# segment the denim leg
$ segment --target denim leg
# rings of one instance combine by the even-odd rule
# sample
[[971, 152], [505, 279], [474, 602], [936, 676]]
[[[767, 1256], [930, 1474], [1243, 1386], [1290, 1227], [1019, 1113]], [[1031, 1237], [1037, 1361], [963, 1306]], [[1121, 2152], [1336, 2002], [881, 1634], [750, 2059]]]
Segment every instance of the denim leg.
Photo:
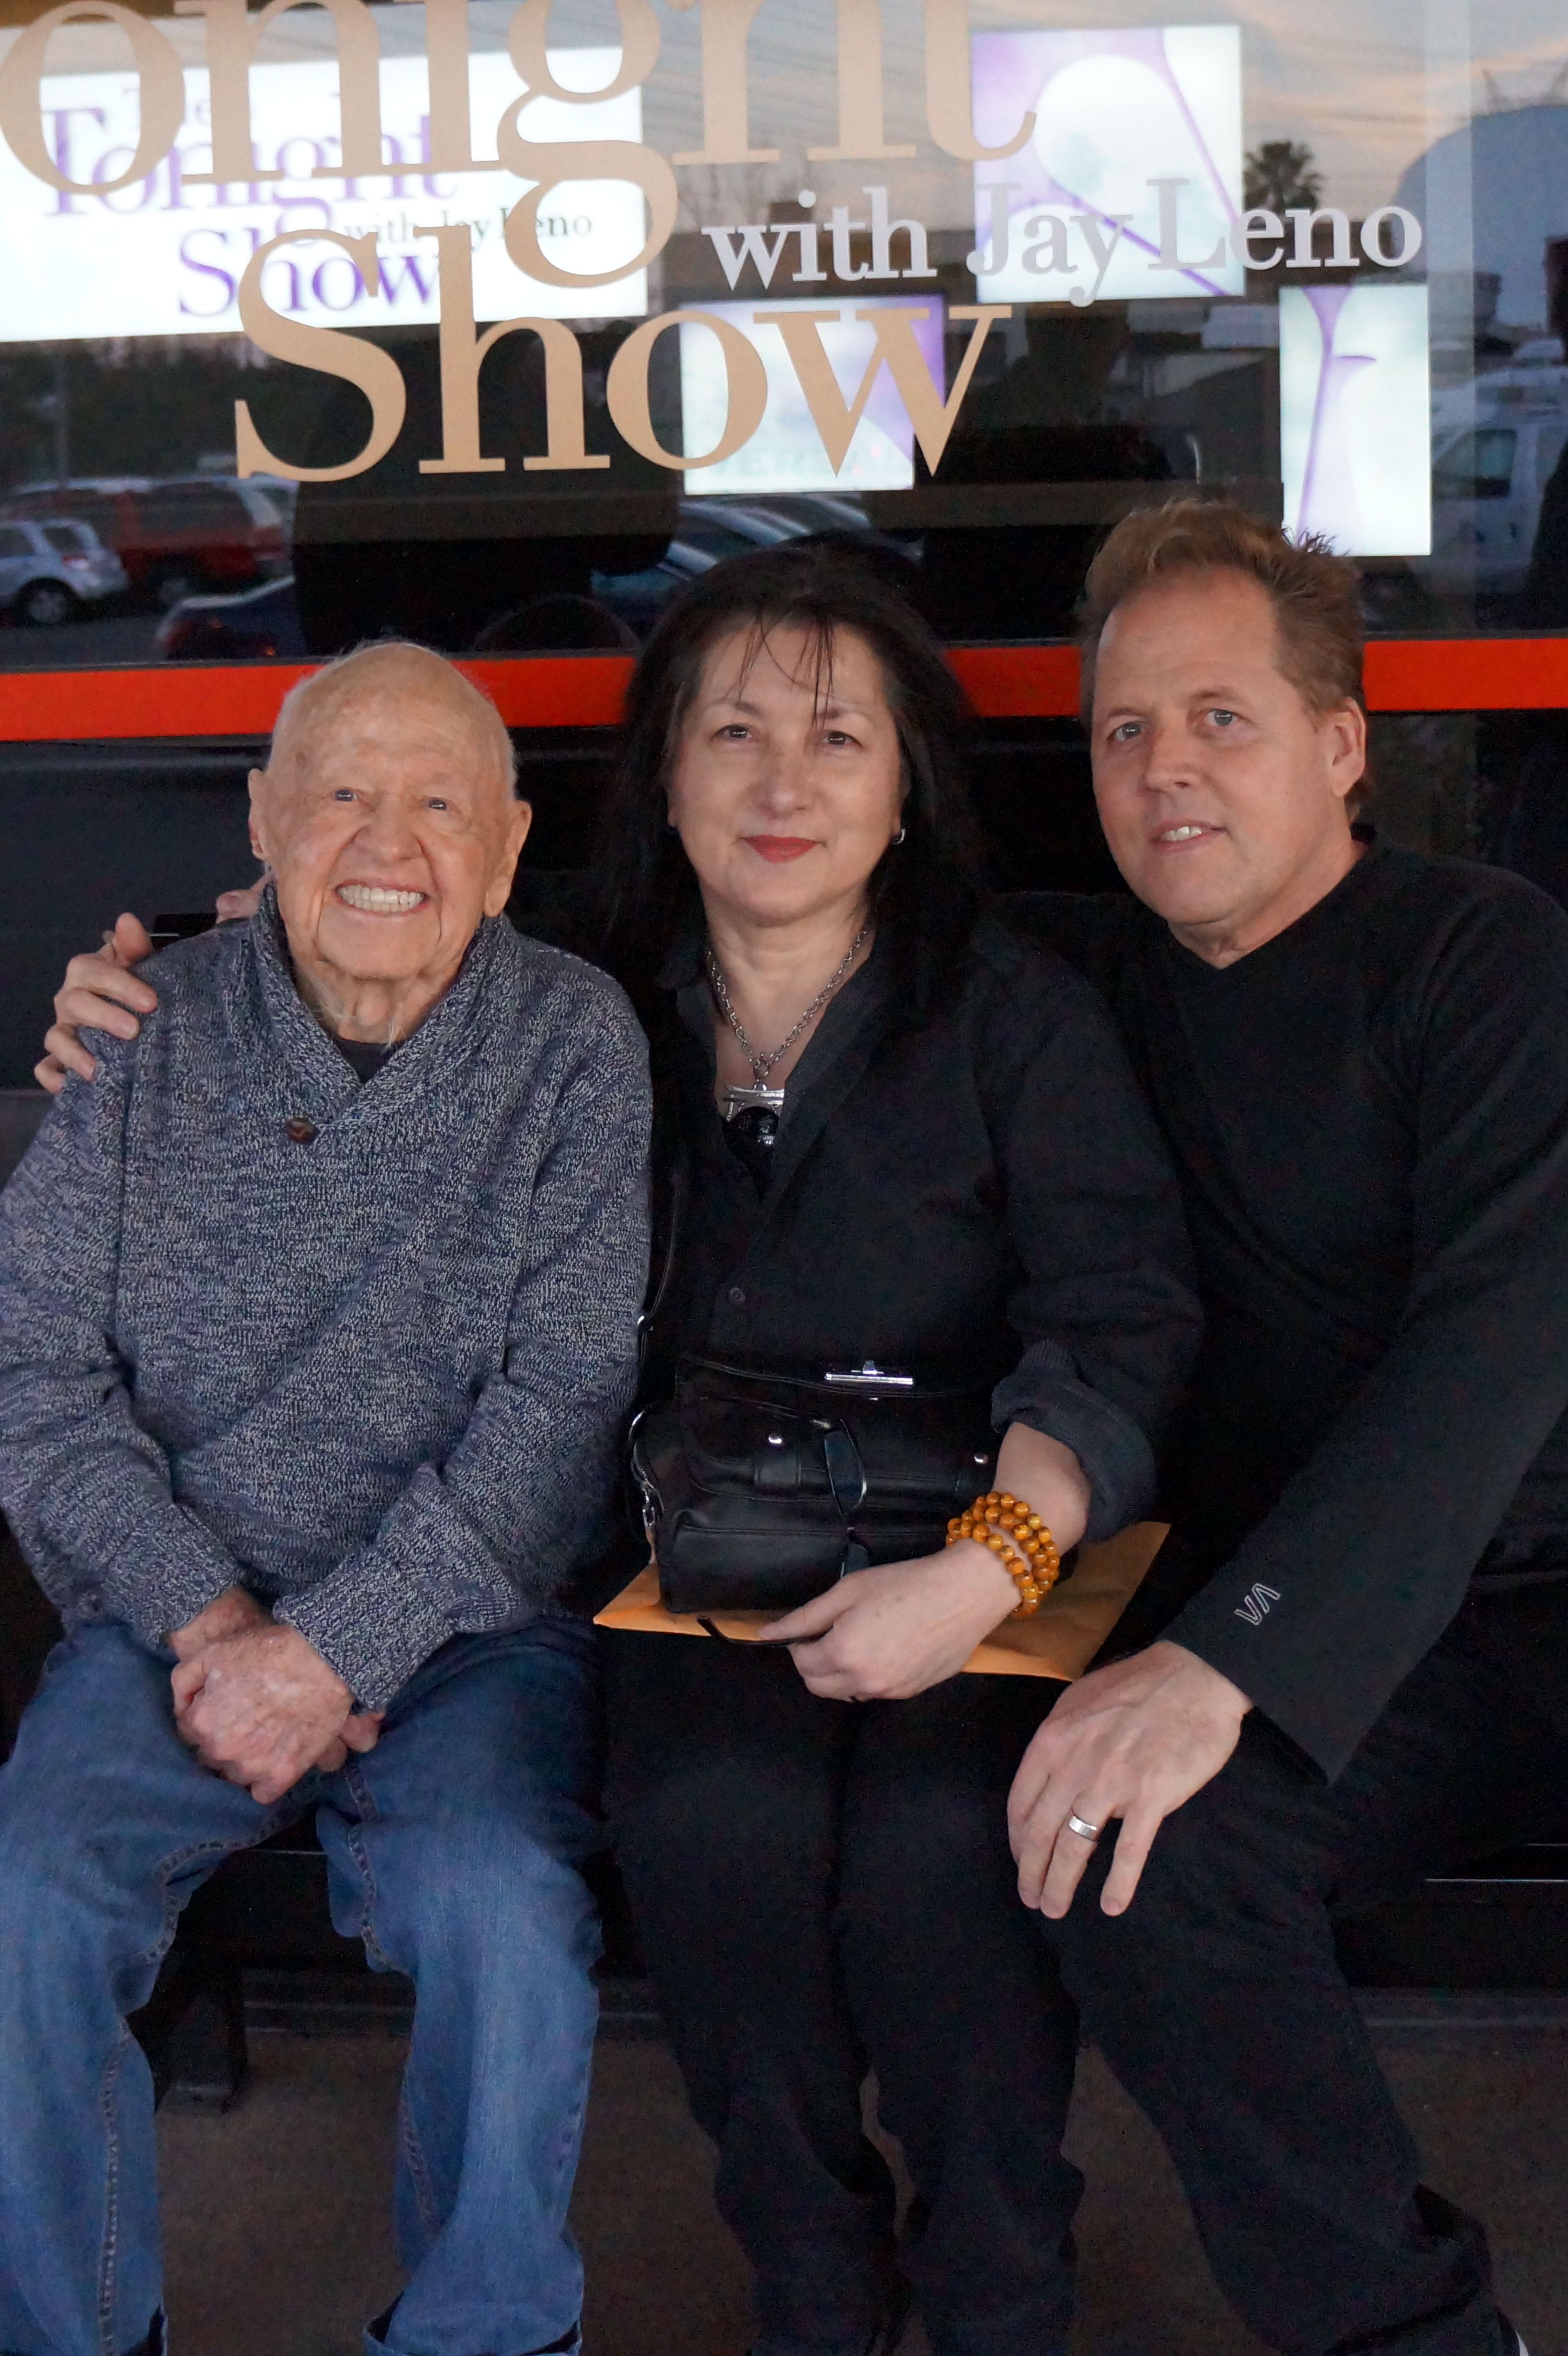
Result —
[[161, 2307], [152, 2079], [123, 2017], [146, 2001], [182, 1905], [225, 1855], [264, 1837], [300, 1808], [296, 1796], [269, 1811], [198, 1764], [174, 1728], [167, 1667], [118, 1625], [86, 1630], [56, 1647], [0, 1777], [0, 2337], [6, 2356], [119, 2356], [143, 2340]]
[[384, 2334], [365, 2345], [410, 2356], [524, 2356], [572, 2331], [581, 2314], [581, 2265], [566, 2221], [586, 2100], [597, 2007], [591, 1972], [601, 1948], [595, 1907], [578, 1868], [605, 1837], [594, 1810], [598, 1747], [594, 1632], [575, 1621], [548, 1616], [506, 1636], [457, 1638], [431, 1659], [397, 1697], [376, 1749], [329, 1780], [317, 1827], [331, 1865], [334, 1920], [344, 1933], [363, 1935], [371, 1964], [414, 1978], [417, 2010], [400, 2113], [397, 2206], [400, 2247], [411, 2276]]

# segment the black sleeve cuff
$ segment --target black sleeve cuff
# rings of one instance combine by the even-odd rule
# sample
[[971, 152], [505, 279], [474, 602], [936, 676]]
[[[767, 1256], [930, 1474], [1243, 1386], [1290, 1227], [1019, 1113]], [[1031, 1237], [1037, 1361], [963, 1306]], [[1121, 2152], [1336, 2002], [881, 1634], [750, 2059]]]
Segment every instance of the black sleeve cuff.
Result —
[[999, 1430], [1015, 1421], [1055, 1439], [1073, 1451], [1090, 1484], [1091, 1503], [1084, 1539], [1093, 1543], [1107, 1538], [1148, 1515], [1156, 1495], [1157, 1470], [1150, 1443], [1140, 1427], [1125, 1411], [1079, 1378], [1072, 1357], [1058, 1344], [1044, 1340], [1029, 1346], [1016, 1370], [997, 1386], [992, 1397], [993, 1421]]
[[1186, 1648], [1230, 1680], [1332, 1782], [1338, 1778], [1379, 1719], [1402, 1681], [1430, 1645], [1421, 1644], [1412, 1658], [1405, 1647], [1363, 1629], [1349, 1643], [1342, 1630], [1301, 1625], [1284, 1590], [1285, 1575], [1253, 1580], [1235, 1558], [1224, 1565], [1161, 1632], [1166, 1640]]

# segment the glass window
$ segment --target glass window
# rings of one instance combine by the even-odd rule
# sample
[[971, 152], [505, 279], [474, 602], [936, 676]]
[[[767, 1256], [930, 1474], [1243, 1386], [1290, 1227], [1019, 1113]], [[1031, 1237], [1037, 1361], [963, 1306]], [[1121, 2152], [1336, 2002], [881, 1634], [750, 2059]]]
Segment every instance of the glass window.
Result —
[[1463, 434], [1440, 453], [1433, 468], [1432, 487], [1434, 498], [1502, 498], [1509, 495], [1519, 434], [1510, 428], [1489, 428]]
[[[559, 0], [548, 15], [501, 0], [337, 0], [247, 17], [218, 5], [43, 23], [42, 0], [19, 0], [0, 37], [0, 204], [9, 265], [0, 382], [0, 493], [13, 511], [80, 517], [122, 558], [127, 588], [50, 632], [7, 631], [0, 662], [170, 660], [162, 616], [188, 595], [270, 598], [283, 642], [320, 652], [392, 627], [451, 648], [635, 640], [700, 562], [793, 532], [874, 540], [949, 639], [1031, 640], [1064, 633], [1095, 540], [1128, 505], [1190, 486], [1228, 491], [1360, 555], [1379, 628], [1438, 634], [1558, 626], [1568, 608], [1568, 482], [1555, 488], [1568, 427], [1568, 123], [1558, 0], [1324, 0], [1312, 11], [1251, 0], [1188, 21], [1151, 0], [698, 0], [688, 9]], [[247, 609], [235, 609], [233, 659], [260, 644]]]
[[34, 552], [31, 541], [27, 532], [16, 526], [0, 526], [0, 559], [30, 556]]
[[48, 524], [42, 527], [43, 536], [51, 549], [63, 555], [78, 554], [86, 551], [91, 544], [89, 535], [80, 526], [73, 523]]
[[[751, 535], [716, 517], [699, 517], [695, 519], [683, 514], [677, 537], [681, 544], [715, 561], [734, 554], [739, 554], [759, 544], [763, 535]], [[769, 539], [783, 535], [767, 534]]]

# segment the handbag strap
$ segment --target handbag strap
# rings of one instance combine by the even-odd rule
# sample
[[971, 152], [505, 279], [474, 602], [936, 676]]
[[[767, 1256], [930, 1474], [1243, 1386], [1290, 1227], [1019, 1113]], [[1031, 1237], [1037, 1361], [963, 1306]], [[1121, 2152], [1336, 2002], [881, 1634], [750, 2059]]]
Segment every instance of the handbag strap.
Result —
[[669, 1194], [669, 1216], [663, 1257], [654, 1291], [637, 1319], [637, 1354], [639, 1376], [646, 1365], [656, 1322], [670, 1290], [676, 1262], [677, 1245], [681, 1230], [689, 1175], [684, 1147], [672, 1157]]

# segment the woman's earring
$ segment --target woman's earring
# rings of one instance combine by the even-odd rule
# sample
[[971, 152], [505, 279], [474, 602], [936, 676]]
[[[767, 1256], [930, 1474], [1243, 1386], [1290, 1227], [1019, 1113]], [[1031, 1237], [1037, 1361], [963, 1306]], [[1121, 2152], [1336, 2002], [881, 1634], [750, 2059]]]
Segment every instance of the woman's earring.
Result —
[[901, 823], [900, 828], [892, 839], [891, 847], [897, 847], [902, 844], [906, 839], [906, 829]]

